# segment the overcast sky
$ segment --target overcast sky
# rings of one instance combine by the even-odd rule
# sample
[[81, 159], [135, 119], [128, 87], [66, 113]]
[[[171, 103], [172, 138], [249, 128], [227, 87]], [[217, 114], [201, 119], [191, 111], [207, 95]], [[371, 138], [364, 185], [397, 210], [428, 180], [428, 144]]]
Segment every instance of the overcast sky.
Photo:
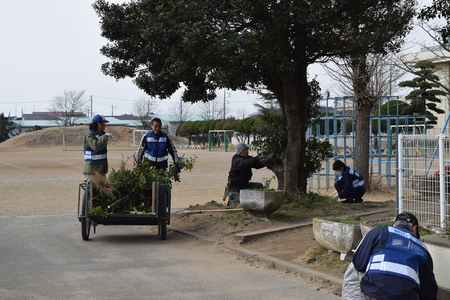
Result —
[[[23, 0], [21, 1], [5, 1], [0, 12], [0, 37], [2, 46], [0, 50], [0, 113], [21, 116], [22, 113], [31, 113], [35, 111], [47, 111], [50, 107], [49, 103], [55, 96], [63, 94], [64, 90], [85, 91], [86, 98], [93, 98], [93, 112], [108, 115], [132, 114], [132, 102], [146, 95], [138, 89], [129, 78], [117, 82], [112, 77], [106, 76], [100, 71], [101, 64], [108, 60], [98, 50], [108, 41], [100, 36], [99, 19], [92, 8], [93, 0]], [[254, 104], [259, 96], [245, 92], [228, 91], [227, 98], [228, 111], [230, 115], [241, 116], [244, 111], [248, 114], [255, 111]], [[309, 69], [310, 75], [319, 75], [322, 91], [329, 90], [333, 91], [333, 83], [328, 80], [321, 68], [314, 66]], [[180, 91], [171, 98], [156, 102], [160, 113], [170, 113], [170, 108], [180, 99]], [[420, 42], [427, 38], [423, 35], [415, 33], [414, 42]], [[223, 99], [224, 91], [220, 90], [217, 96]]]

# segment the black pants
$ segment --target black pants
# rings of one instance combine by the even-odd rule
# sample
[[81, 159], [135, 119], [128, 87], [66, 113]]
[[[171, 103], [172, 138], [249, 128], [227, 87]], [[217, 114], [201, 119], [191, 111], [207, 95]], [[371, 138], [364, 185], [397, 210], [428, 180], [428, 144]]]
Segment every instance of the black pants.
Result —
[[[350, 198], [356, 201], [359, 200], [361, 200], [363, 195], [365, 194], [365, 189], [363, 188], [353, 188], [351, 193], [344, 198], [349, 199], [351, 199]], [[336, 181], [334, 186], [338, 193], [340, 193], [343, 189], [344, 191], [344, 183], [341, 181]]]

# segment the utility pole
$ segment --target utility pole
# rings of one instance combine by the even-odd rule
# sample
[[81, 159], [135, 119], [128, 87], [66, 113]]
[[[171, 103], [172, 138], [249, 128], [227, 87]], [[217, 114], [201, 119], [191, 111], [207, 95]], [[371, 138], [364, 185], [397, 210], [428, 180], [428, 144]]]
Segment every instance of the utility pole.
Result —
[[[227, 93], [225, 88], [224, 91], [224, 96], [223, 111], [223, 118], [225, 121], [226, 115], [226, 98], [229, 98], [230, 97], [230, 93]], [[228, 97], [227, 95], [228, 94]]]
[[112, 111], [114, 111], [114, 107], [112, 103], [111, 105], [111, 116], [114, 116], [114, 112]]
[[93, 117], [93, 98], [91, 94], [90, 97], [90, 104], [91, 102], [90, 116]]

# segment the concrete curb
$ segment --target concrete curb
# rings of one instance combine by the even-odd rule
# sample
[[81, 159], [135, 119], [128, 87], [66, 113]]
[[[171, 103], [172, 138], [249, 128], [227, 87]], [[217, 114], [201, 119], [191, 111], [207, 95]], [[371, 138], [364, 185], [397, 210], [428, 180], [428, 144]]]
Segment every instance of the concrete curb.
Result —
[[[254, 259], [273, 265], [280, 269], [296, 272], [304, 275], [311, 276], [323, 279], [338, 285], [342, 285], [343, 278], [341, 278], [323, 273], [291, 263], [260, 253], [246, 249], [227, 246], [222, 244], [223, 247], [241, 256]], [[241, 234], [236, 234], [235, 238], [243, 242], [259, 236], [291, 229], [312, 225], [312, 222], [304, 222], [298, 224], [278, 227]], [[195, 233], [179, 228], [171, 226], [168, 226], [171, 230], [216, 244], [217, 242], [208, 238], [198, 235]], [[382, 209], [358, 214], [358, 216], [363, 216], [391, 211], [393, 209]]]
[[[292, 225], [283, 226], [275, 227], [268, 229], [262, 230], [246, 233], [235, 234], [235, 238], [242, 243], [251, 239], [254, 238], [264, 235], [268, 234], [287, 230], [294, 229], [307, 226], [310, 226], [314, 223], [311, 221], [309, 222], [304, 222]], [[356, 215], [361, 217], [362, 216], [370, 215], [380, 213], [388, 212], [392, 210], [393, 209], [381, 209], [379, 210], [361, 213]], [[348, 215], [344, 215], [343, 218], [348, 217]]]
[[[342, 284], [342, 278], [340, 278], [323, 273], [310, 269], [294, 264], [281, 260], [277, 258], [243, 248], [239, 248], [228, 246], [222, 244], [221, 246], [241, 256], [254, 259], [258, 261], [264, 262], [275, 266], [279, 268], [279, 269], [288, 270], [292, 272], [296, 272], [301, 274], [320, 278], [331, 282], [340, 285]], [[171, 226], [168, 226], [171, 230], [200, 239], [216, 244], [217, 242], [189, 231], [179, 228]]]

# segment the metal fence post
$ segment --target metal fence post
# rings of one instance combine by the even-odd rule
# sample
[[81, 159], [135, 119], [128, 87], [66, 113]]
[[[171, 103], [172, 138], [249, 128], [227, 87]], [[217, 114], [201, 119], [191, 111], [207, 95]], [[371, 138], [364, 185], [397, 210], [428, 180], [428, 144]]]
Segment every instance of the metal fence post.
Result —
[[439, 133], [438, 137], [439, 141], [438, 140], [439, 146], [439, 158], [440, 180], [440, 227], [444, 229], [446, 228], [445, 221], [445, 217], [446, 211], [445, 207], [446, 197], [446, 184], [445, 159], [444, 147], [445, 149], [444, 141], [445, 135]]
[[397, 173], [398, 183], [397, 187], [398, 193], [398, 209], [397, 213], [401, 213], [403, 210], [403, 172], [403, 164], [404, 166], [403, 159], [403, 134], [399, 134], [398, 136], [397, 147], [398, 157], [397, 164]]

